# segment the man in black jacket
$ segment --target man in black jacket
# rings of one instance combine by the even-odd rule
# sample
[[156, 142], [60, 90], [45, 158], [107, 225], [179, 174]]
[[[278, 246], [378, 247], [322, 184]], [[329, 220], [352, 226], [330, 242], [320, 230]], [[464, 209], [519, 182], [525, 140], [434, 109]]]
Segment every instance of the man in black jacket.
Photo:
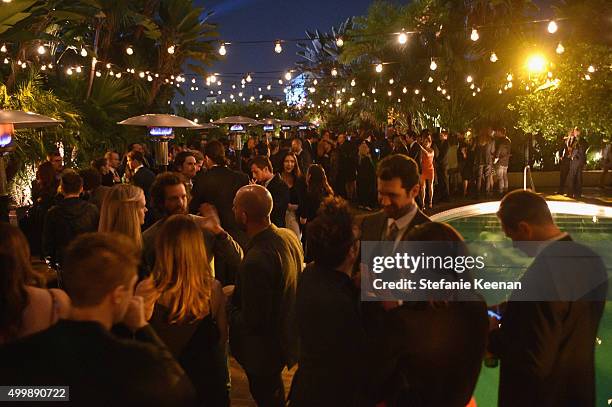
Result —
[[222, 143], [214, 139], [206, 145], [205, 152], [205, 165], [207, 169], [206, 173], [202, 176], [196, 179], [192, 190], [192, 199], [189, 205], [189, 213], [198, 214], [201, 204], [208, 203], [214, 206], [218, 212], [222, 227], [239, 243], [243, 246], [246, 244], [246, 237], [242, 231], [237, 226], [232, 210], [233, 200], [238, 189], [243, 186], [248, 184], [249, 180], [246, 174], [232, 170], [226, 166], [225, 150]]
[[361, 228], [362, 232], [361, 241], [378, 241], [382, 240], [398, 242], [415, 226], [430, 221], [428, 217], [417, 207], [415, 199], [419, 194], [419, 173], [417, 165], [413, 159], [400, 154], [396, 154], [387, 157], [379, 163], [377, 173], [378, 197], [382, 210], [374, 214], [364, 217]]
[[266, 156], [257, 156], [252, 160], [251, 167], [253, 177], [258, 184], [266, 187], [272, 196], [273, 200], [273, 206], [270, 218], [273, 224], [279, 227], [285, 227], [285, 217], [290, 199], [290, 193], [287, 184], [282, 180], [278, 174], [274, 174], [271, 162]]
[[61, 266], [63, 262], [63, 251], [74, 238], [83, 233], [96, 231], [98, 229], [99, 215], [98, 209], [95, 205], [85, 201], [80, 198], [83, 188], [83, 181], [79, 174], [73, 170], [67, 169], [62, 173], [60, 183], [60, 191], [64, 198], [56, 205], [50, 208], [45, 217], [43, 229], [43, 256], [50, 258], [52, 264]]
[[127, 155], [127, 165], [132, 170], [133, 174], [131, 181], [131, 183], [143, 189], [145, 196], [147, 207], [151, 208], [150, 199], [150, 189], [156, 175], [148, 168], [144, 165], [145, 161], [143, 153], [132, 149]]
[[248, 377], [251, 394], [259, 406], [274, 407], [285, 406], [284, 391], [281, 373], [286, 365], [289, 369], [297, 360], [297, 334], [295, 324], [295, 300], [297, 279], [302, 267], [303, 255], [299, 241], [292, 231], [272, 225], [269, 219], [273, 204], [271, 195], [264, 187], [257, 185], [249, 185], [241, 188], [237, 193], [234, 201], [233, 210], [238, 224], [245, 229], [250, 240], [245, 249], [244, 257], [240, 266], [232, 301], [230, 317], [230, 345], [235, 358], [243, 367]]
[[532, 191], [512, 191], [501, 202], [498, 214], [504, 231], [517, 247], [535, 259], [520, 280], [522, 289], [513, 291], [505, 309], [502, 313], [501, 330], [495, 323], [489, 339], [489, 350], [501, 360], [500, 371], [499, 406], [504, 407], [523, 406], [553, 407], [595, 406], [595, 384], [594, 349], [598, 327], [604, 309], [607, 290], [607, 274], [602, 259], [590, 249], [572, 240], [568, 234], [563, 232], [555, 225], [545, 200]]
[[418, 168], [418, 173], [421, 174], [421, 169], [422, 163], [421, 161], [422, 149], [420, 145], [417, 140], [417, 134], [413, 130], [409, 130], [406, 135], [406, 139], [408, 152], [408, 156], [413, 159], [416, 163]]
[[[133, 296], [140, 253], [132, 241], [122, 235], [97, 234], [84, 234], [76, 239], [67, 250], [64, 271], [64, 286], [72, 301], [71, 316], [44, 331], [0, 347], [0, 384], [19, 386], [69, 386], [70, 405], [78, 406], [108, 406], [113, 405], [150, 406], [175, 406], [192, 405], [194, 390], [184, 372], [145, 320], [143, 298]], [[121, 340], [109, 332], [112, 325], [120, 322], [129, 328], [135, 340]]]

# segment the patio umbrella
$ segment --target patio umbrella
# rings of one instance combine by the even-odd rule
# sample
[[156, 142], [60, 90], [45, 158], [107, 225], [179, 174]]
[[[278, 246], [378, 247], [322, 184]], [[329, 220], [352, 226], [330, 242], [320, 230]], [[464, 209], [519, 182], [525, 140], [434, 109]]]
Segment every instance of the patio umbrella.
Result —
[[290, 120], [280, 120], [279, 123], [282, 126], [287, 126], [296, 127], [302, 125], [302, 123], [296, 121]]
[[0, 124], [12, 124], [15, 129], [47, 127], [50, 126], [58, 125], [64, 122], [63, 120], [59, 120], [35, 113], [17, 110], [0, 110]]
[[166, 114], [146, 114], [129, 118], [117, 123], [123, 125], [154, 127], [183, 128], [198, 128], [199, 124], [185, 118], [178, 116]]
[[238, 124], [253, 125], [257, 125], [260, 123], [256, 120], [248, 117], [240, 116], [228, 116], [230, 117], [225, 117], [217, 120], [212, 123], [217, 124]]
[[279, 119], [269, 118], [265, 118], [267, 119], [263, 119], [258, 122], [259, 125], [279, 125], [281, 124]]
[[197, 130], [206, 129], [218, 128], [219, 127], [211, 123], [203, 123], [201, 124], [197, 124], [199, 125], [195, 128], [193, 129]]

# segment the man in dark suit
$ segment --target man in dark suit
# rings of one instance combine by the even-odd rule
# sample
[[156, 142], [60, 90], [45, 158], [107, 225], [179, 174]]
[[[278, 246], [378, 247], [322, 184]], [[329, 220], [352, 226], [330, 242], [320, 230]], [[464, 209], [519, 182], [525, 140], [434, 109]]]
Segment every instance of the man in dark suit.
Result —
[[155, 174], [148, 168], [144, 165], [146, 160], [142, 152], [136, 150], [132, 150], [127, 155], [127, 166], [131, 170], [133, 175], [131, 179], [132, 184], [139, 187], [144, 191], [146, 206], [148, 210], [145, 216], [145, 225], [148, 226], [152, 224], [154, 220], [150, 196], [150, 189], [155, 179]]
[[418, 142], [418, 136], [413, 130], [409, 130], [406, 135], [406, 139], [408, 152], [408, 156], [413, 159], [417, 163], [419, 175], [421, 172], [422, 161], [421, 163], [422, 148]]
[[311, 154], [307, 150], [303, 149], [303, 144], [301, 139], [296, 138], [291, 141], [291, 150], [296, 156], [298, 161], [298, 165], [302, 173], [306, 174], [309, 168], [313, 161]]
[[[0, 384], [16, 386], [69, 386], [70, 405], [102, 406], [119, 405], [143, 406], [152, 405], [159, 406], [192, 405], [194, 390], [185, 373], [145, 319], [143, 299], [134, 295], [140, 251], [130, 239], [119, 234], [88, 233], [80, 236], [67, 248], [63, 272], [65, 289], [72, 301], [71, 318], [60, 320], [48, 329], [0, 347]], [[110, 332], [112, 325], [121, 322], [128, 329], [132, 339], [120, 339]]]
[[235, 195], [239, 188], [249, 183], [248, 177], [245, 173], [235, 171], [228, 168], [223, 144], [217, 140], [213, 140], [206, 145], [205, 152], [205, 165], [207, 169], [206, 173], [195, 180], [192, 191], [192, 199], [189, 206], [190, 213], [198, 214], [200, 207], [203, 203], [208, 203], [214, 206], [218, 212], [222, 226], [243, 248], [246, 243], [246, 237], [239, 228], [234, 218], [232, 210], [232, 206]]
[[272, 197], [267, 189], [258, 185], [249, 185], [243, 187], [238, 191], [234, 200], [233, 209], [237, 222], [246, 232], [250, 239], [244, 253], [244, 257], [240, 266], [232, 299], [230, 315], [230, 345], [235, 358], [243, 367], [248, 378], [251, 394], [259, 406], [274, 407], [285, 406], [284, 390], [281, 373], [285, 365], [290, 369], [297, 359], [297, 329], [295, 321], [295, 304], [297, 280], [302, 268], [303, 254], [299, 241], [293, 232], [287, 229], [277, 227], [270, 222], [270, 215], [273, 204]]
[[506, 196], [501, 202], [498, 214], [505, 234], [512, 239], [516, 247], [535, 259], [521, 278], [521, 289], [513, 291], [502, 315], [501, 329], [493, 322], [489, 340], [489, 350], [501, 360], [499, 396], [499, 407], [521, 406], [556, 407], [595, 406], [594, 347], [599, 323], [604, 309], [607, 290], [607, 274], [602, 259], [590, 249], [572, 240], [568, 234], [563, 232], [555, 225], [545, 200], [531, 191], [514, 191]]
[[430, 221], [428, 217], [417, 207], [415, 199], [419, 194], [419, 173], [417, 165], [413, 159], [400, 154], [396, 154], [387, 157], [378, 164], [377, 179], [378, 197], [382, 210], [374, 214], [365, 217], [361, 226], [362, 234], [361, 241], [379, 241], [384, 240], [398, 242], [415, 226]]
[[257, 156], [252, 160], [251, 169], [253, 177], [258, 184], [266, 187], [272, 196], [273, 200], [273, 209], [270, 217], [273, 224], [279, 227], [285, 227], [285, 217], [290, 199], [290, 193], [287, 184], [282, 180], [278, 174], [274, 174], [271, 162], [266, 156]]

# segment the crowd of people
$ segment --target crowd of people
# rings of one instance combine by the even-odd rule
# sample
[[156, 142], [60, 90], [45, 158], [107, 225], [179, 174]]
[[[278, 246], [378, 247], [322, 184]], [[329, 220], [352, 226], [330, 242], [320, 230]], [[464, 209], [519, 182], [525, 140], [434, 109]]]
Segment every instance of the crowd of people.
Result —
[[[153, 160], [142, 144], [133, 144], [123, 158], [113, 150], [82, 170], [63, 169], [62, 157], [54, 151], [39, 168], [32, 188], [34, 204], [19, 226], [0, 224], [0, 303], [0, 385], [70, 385], [70, 399], [79, 405], [170, 405], [229, 406], [229, 354], [244, 368], [252, 397], [259, 406], [429, 406], [463, 407], [474, 402], [472, 398], [485, 352], [492, 352], [501, 362], [499, 406], [592, 406], [595, 398], [594, 343], [607, 292], [607, 275], [602, 261], [585, 269], [583, 256], [567, 258], [576, 272], [573, 282], [599, 280], [588, 301], [520, 302], [509, 299], [500, 324], [489, 321], [486, 302], [474, 291], [472, 301], [456, 301], [455, 293], [418, 302], [360, 302], [360, 241], [463, 241], [461, 235], [448, 224], [432, 222], [420, 208], [430, 207], [437, 192], [446, 200], [456, 188], [460, 193], [493, 191], [493, 171], [497, 173], [500, 194], [506, 192], [510, 143], [503, 129], [485, 130], [474, 140], [441, 132], [435, 139], [427, 132], [392, 135], [393, 145], [349, 135], [296, 138], [287, 145], [250, 139], [240, 152], [214, 139], [198, 149], [174, 148], [170, 170], [154, 173]], [[504, 196], [498, 214], [503, 230], [511, 240], [541, 242], [537, 257], [545, 256], [558, 241], [571, 242], [571, 238], [556, 227], [544, 198], [527, 191], [515, 191]], [[57, 272], [56, 288], [47, 287], [31, 266], [31, 257], [45, 258]], [[281, 372], [298, 364], [289, 395], [285, 394]], [[356, 220], [350, 202], [381, 210]]]

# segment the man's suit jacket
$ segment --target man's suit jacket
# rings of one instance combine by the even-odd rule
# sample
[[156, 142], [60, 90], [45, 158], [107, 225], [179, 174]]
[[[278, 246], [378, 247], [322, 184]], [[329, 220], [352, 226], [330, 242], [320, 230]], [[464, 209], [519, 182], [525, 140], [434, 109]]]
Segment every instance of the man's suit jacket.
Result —
[[190, 203], [190, 212], [194, 214], [198, 213], [200, 205], [204, 203], [208, 203], [212, 205], [217, 209], [222, 227], [236, 240], [242, 245], [246, 243], [246, 239], [236, 223], [233, 212], [233, 201], [237, 191], [243, 186], [248, 184], [249, 180], [246, 174], [232, 170], [226, 166], [214, 166], [208, 170], [200, 177], [195, 178], [192, 190], [192, 199]]
[[290, 192], [286, 183], [281, 179], [279, 175], [275, 174], [266, 187], [272, 196], [273, 200], [273, 206], [270, 218], [272, 223], [273, 223], [278, 227], [285, 227], [285, 216], [290, 200]]
[[[599, 322], [602, 317], [607, 290], [607, 275], [603, 261], [590, 249], [578, 243], [573, 243], [569, 236], [558, 242], [552, 242], [541, 251], [521, 278], [523, 285], [521, 292], [513, 292], [503, 314], [501, 329], [491, 332], [489, 340], [489, 349], [500, 357], [499, 407], [523, 406], [553, 407], [595, 406], [594, 348]], [[534, 281], [545, 287], [538, 287], [538, 295], [559, 294], [558, 301], [520, 301], [521, 296], [530, 295], [524, 292], [530, 290]], [[585, 293], [584, 300], [566, 302], [566, 298], [577, 298], [572, 294], [578, 291]], [[587, 293], [585, 287], [592, 288]]]
[[297, 155], [298, 165], [302, 173], [305, 175], [313, 161], [312, 157], [308, 150], [302, 149], [301, 154]]
[[[382, 238], [387, 228], [387, 221], [388, 217], [385, 212], [381, 210], [382, 211], [364, 217], [361, 227], [361, 241], [380, 241]], [[418, 208], [417, 211], [412, 221], [401, 238], [404, 239], [405, 235], [414, 227], [421, 224], [432, 221]]]
[[293, 232], [288, 229], [275, 227], [272, 223], [269, 227], [252, 237], [245, 249], [244, 257], [240, 266], [232, 299], [230, 323], [230, 346], [235, 357], [249, 375], [274, 374], [280, 372], [285, 365], [290, 367], [297, 361], [297, 328], [295, 318], [296, 290], [298, 276], [302, 271], [303, 255], [301, 245]]
[[419, 173], [421, 173], [422, 169], [421, 154], [422, 156], [422, 149], [418, 142], [414, 142], [413, 144], [408, 146], [408, 156], [416, 161], [417, 164], [419, 169]]

